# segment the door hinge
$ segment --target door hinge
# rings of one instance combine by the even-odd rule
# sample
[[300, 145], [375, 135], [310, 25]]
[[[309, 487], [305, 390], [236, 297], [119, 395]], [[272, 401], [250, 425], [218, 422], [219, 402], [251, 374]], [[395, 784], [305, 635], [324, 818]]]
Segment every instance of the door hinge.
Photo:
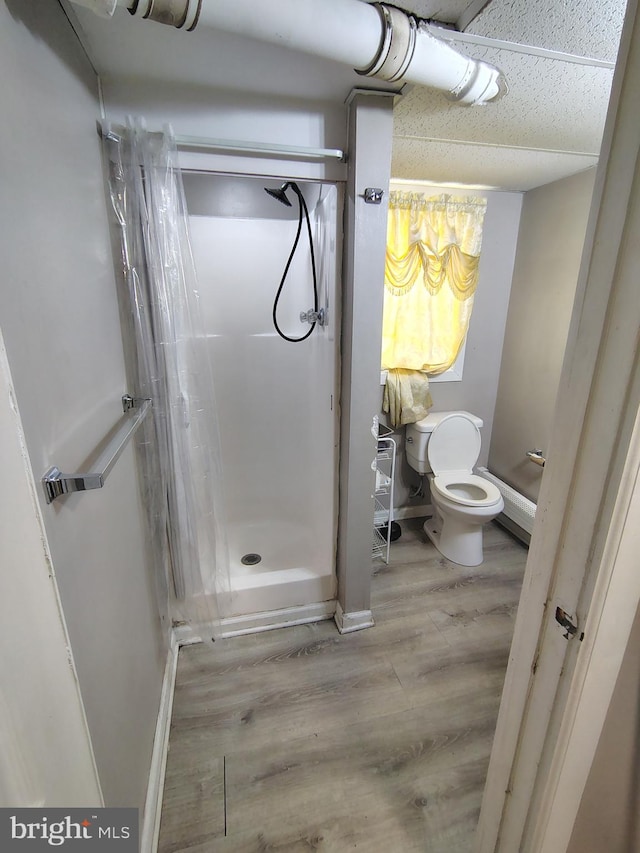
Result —
[[[569, 639], [569, 638], [577, 635], [578, 631], [578, 626], [573, 622], [571, 618], [562, 608], [558, 606], [555, 612], [555, 618], [556, 620], [566, 632], [564, 635], [565, 639]], [[582, 641], [584, 637], [584, 633], [581, 633], [578, 640]]]

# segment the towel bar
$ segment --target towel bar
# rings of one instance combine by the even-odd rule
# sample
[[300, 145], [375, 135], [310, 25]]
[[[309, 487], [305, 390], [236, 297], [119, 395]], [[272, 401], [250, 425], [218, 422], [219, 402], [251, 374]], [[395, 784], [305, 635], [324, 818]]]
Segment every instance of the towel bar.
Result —
[[546, 459], [543, 454], [541, 450], [534, 450], [526, 451], [526, 455], [528, 459], [540, 467], [544, 467], [546, 463]]
[[41, 481], [44, 489], [46, 502], [49, 504], [62, 495], [75, 492], [102, 488], [108, 475], [128, 443], [148, 413], [151, 406], [151, 399], [132, 398], [129, 394], [122, 397], [123, 410], [125, 414], [119, 427], [112, 440], [102, 453], [96, 462], [95, 471], [86, 473], [63, 474], [56, 466], [51, 467], [43, 476]]

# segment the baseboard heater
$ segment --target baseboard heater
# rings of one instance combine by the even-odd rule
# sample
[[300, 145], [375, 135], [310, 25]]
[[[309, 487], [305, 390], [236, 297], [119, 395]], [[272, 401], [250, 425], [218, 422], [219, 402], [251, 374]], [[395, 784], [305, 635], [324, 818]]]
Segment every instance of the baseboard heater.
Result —
[[495, 520], [527, 544], [530, 540], [536, 511], [536, 504], [494, 475], [487, 468], [479, 468], [478, 473], [497, 486], [503, 497], [504, 503], [504, 510]]

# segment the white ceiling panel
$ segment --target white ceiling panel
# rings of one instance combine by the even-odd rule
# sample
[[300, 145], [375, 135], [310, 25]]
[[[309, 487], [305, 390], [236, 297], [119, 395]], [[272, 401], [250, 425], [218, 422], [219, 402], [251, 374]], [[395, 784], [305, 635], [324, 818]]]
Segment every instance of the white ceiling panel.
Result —
[[617, 54], [626, 3], [619, 0], [536, 0], [492, 0], [469, 26], [467, 32], [546, 48], [583, 56], [614, 62]]
[[401, 179], [429, 181], [448, 184], [459, 183], [513, 191], [525, 191], [579, 172], [597, 165], [597, 158], [541, 152], [470, 145], [460, 145], [447, 142], [435, 143], [422, 140], [401, 139], [394, 140], [392, 163], [392, 177]]
[[509, 92], [500, 102], [477, 108], [462, 107], [449, 101], [436, 91], [417, 86], [399, 100], [394, 111], [394, 133], [398, 136], [419, 136], [433, 138], [471, 141], [534, 148], [595, 153], [599, 151], [613, 73], [609, 69], [575, 64], [493, 49], [479, 49], [467, 50], [475, 57], [492, 63], [503, 69], [509, 84]]

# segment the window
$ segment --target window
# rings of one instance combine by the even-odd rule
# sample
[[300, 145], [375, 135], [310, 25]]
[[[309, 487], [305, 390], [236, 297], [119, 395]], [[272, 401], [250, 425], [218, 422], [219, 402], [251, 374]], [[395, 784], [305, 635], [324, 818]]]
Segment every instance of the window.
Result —
[[382, 368], [418, 371], [434, 377], [450, 371], [460, 379], [464, 348], [478, 276], [479, 259], [486, 200], [481, 198], [457, 197], [445, 194], [429, 198], [414, 192], [392, 192], [390, 198], [387, 240], [383, 329]]

